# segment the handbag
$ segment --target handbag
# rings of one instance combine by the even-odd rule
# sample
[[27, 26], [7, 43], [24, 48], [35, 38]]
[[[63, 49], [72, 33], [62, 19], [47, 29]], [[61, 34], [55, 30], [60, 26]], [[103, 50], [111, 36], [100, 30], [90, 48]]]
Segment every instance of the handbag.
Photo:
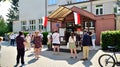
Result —
[[69, 42], [67, 42], [67, 48], [69, 48]]

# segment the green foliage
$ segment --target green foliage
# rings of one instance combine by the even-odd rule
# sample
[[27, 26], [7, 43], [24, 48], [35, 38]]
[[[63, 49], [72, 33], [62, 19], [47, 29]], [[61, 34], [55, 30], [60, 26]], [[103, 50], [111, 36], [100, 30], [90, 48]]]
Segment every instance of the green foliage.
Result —
[[47, 38], [48, 32], [44, 32], [42, 33], [43, 35], [43, 44], [47, 44], [48, 39]]
[[8, 32], [8, 30], [7, 25], [2, 17], [0, 17], [0, 36], [4, 36], [4, 33]]
[[26, 38], [26, 35], [29, 34], [29, 32], [25, 31], [23, 33]]
[[18, 20], [19, 19], [19, 15], [18, 4], [19, 0], [11, 0], [11, 5], [12, 3], [10, 10], [9, 8], [9, 13], [7, 15], [8, 19], [7, 20], [11, 22], [15, 20]]
[[107, 46], [117, 46], [117, 48], [120, 48], [120, 30], [116, 31], [108, 31], [102, 32], [101, 39], [101, 45], [103, 50], [106, 50], [107, 48]]
[[7, 22], [9, 32], [12, 32], [13, 31], [12, 27], [13, 29], [13, 22], [9, 22], [8, 24]]

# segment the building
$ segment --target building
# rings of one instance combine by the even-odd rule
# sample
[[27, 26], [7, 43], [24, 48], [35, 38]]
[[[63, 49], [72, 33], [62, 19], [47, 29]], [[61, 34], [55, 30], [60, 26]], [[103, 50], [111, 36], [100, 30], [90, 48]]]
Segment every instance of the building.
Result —
[[[68, 8], [72, 8], [74, 6], [78, 7], [82, 9], [92, 13], [97, 16], [101, 15], [105, 17], [106, 15], [117, 14], [115, 15], [119, 14], [120, 10], [119, 11], [120, 7], [116, 4], [118, 3], [117, 0], [91, 0], [93, 1], [85, 0], [48, 0], [38, 1], [28, 0], [22, 1], [20, 0], [19, 3], [19, 7], [20, 5], [19, 9], [20, 13], [19, 11], [19, 21], [12, 23], [14, 24], [13, 27], [13, 31], [16, 32], [20, 30], [27, 31], [31, 31], [31, 32], [37, 29], [41, 29], [45, 30], [45, 29], [42, 25], [42, 17], [47, 15], [47, 16], [51, 14], [53, 12], [60, 6], [64, 6]], [[51, 26], [50, 22], [48, 22], [47, 29], [47, 31], [51, 31]], [[90, 26], [89, 27], [93, 29], [95, 29], [94, 27], [95, 27], [93, 22], [89, 22], [90, 24]], [[119, 27], [118, 25], [119, 21], [117, 20], [116, 20], [117, 22], [113, 28], [116, 26], [118, 26], [118, 27], [115, 28], [119, 29]], [[59, 24], [55, 24], [57, 25], [53, 25], [56, 26], [60, 26]], [[87, 22], [85, 25], [86, 29], [87, 27]], [[101, 38], [98, 38], [98, 43], [100, 39]], [[99, 30], [99, 28], [97, 28], [97, 25], [96, 28], [97, 29]], [[18, 28], [16, 31], [16, 27]], [[107, 30], [111, 30], [113, 29], [109, 29]], [[100, 31], [99, 34], [97, 35], [100, 35]], [[100, 19], [99, 16], [98, 19]], [[104, 28], [105, 30], [107, 29], [105, 28]], [[102, 19], [104, 19], [103, 17]]]

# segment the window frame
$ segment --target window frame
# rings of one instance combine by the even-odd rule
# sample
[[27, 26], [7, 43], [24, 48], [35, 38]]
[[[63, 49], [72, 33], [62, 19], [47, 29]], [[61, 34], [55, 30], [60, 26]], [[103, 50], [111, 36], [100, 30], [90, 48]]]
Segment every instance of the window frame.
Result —
[[27, 21], [23, 20], [25, 21], [21, 21], [21, 30], [25, 31], [27, 28]]
[[29, 20], [29, 30], [32, 31], [36, 30], [36, 20]]
[[39, 23], [39, 27], [38, 25], [40, 31], [42, 29], [43, 31], [43, 24], [42, 26], [43, 21], [42, 17], [41, 19], [38, 19]]
[[96, 15], [103, 15], [104, 14], [103, 5], [96, 5]]

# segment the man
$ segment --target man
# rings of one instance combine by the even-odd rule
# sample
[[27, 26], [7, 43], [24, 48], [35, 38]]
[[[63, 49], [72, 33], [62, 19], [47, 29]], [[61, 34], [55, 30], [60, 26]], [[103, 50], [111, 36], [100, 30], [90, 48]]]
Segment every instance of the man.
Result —
[[10, 45], [13, 46], [14, 46], [15, 38], [15, 37], [14, 33], [11, 33], [10, 38]]
[[88, 35], [87, 31], [84, 31], [83, 42], [82, 40], [83, 52], [83, 59], [80, 60], [87, 60], [89, 55], [89, 47], [91, 44], [91, 38], [89, 34]]
[[23, 32], [19, 32], [19, 34], [16, 38], [17, 50], [17, 56], [16, 60], [17, 60], [15, 67], [18, 66], [20, 57], [21, 59], [21, 63], [22, 65], [20, 66], [24, 66], [25, 62], [24, 64], [24, 56], [25, 52], [25, 48], [24, 44], [25, 46], [25, 41], [23, 37]]

